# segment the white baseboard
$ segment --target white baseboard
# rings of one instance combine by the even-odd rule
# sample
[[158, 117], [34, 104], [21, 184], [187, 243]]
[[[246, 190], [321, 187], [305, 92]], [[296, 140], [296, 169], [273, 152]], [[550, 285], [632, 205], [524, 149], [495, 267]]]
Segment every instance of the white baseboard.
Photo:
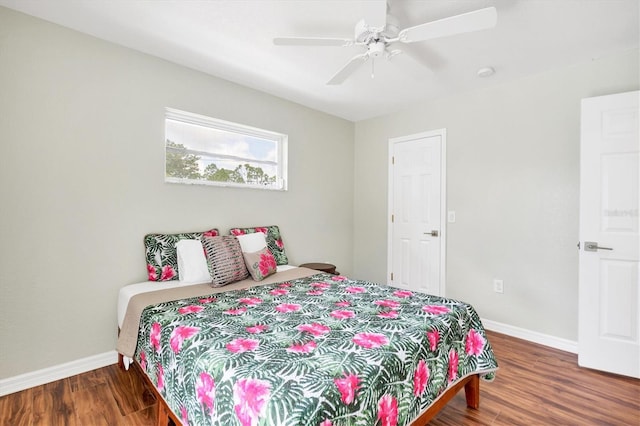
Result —
[[88, 357], [51, 367], [0, 380], [0, 397], [9, 394], [69, 377], [117, 363], [118, 356], [116, 351], [111, 351]]
[[578, 342], [549, 335], [525, 329], [502, 323], [486, 319], [482, 319], [482, 323], [486, 329], [529, 341], [554, 348], [571, 353], [578, 353]]

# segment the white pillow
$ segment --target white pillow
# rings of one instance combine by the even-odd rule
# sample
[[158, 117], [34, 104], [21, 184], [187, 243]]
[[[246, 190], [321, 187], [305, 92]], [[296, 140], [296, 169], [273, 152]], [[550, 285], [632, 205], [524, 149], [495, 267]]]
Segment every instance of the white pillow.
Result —
[[239, 242], [243, 253], [252, 253], [257, 252], [267, 247], [266, 240], [266, 236], [261, 232], [252, 233], [236, 236]]
[[207, 262], [204, 254], [204, 250], [200, 240], [192, 239], [184, 239], [177, 242], [176, 246], [177, 250], [177, 258], [179, 277], [179, 281], [185, 283], [191, 283], [212, 281], [209, 272]]

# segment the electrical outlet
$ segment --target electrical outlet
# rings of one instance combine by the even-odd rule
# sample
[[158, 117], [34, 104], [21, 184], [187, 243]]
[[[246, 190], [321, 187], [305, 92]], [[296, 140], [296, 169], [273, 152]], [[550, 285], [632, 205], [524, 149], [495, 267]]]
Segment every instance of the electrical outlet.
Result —
[[454, 211], [448, 211], [447, 213], [447, 217], [448, 223], [455, 223], [456, 219], [456, 212]]
[[494, 292], [499, 293], [503, 293], [504, 290], [503, 285], [503, 280], [496, 279], [495, 278], [493, 282]]

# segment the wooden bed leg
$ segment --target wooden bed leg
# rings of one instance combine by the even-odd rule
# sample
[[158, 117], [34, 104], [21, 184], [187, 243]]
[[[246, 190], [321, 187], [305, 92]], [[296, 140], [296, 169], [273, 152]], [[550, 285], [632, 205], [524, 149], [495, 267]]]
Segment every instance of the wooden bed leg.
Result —
[[465, 393], [467, 405], [469, 408], [478, 409], [480, 404], [480, 383], [479, 375], [477, 374], [472, 376], [471, 376], [470, 380], [465, 384]]
[[479, 394], [480, 385], [479, 374], [474, 374], [463, 379], [448, 389], [426, 410], [416, 419], [411, 424], [411, 426], [422, 426], [427, 425], [450, 400], [464, 387], [468, 408], [479, 409]]
[[124, 361], [123, 358], [124, 358], [122, 354], [118, 353], [118, 361], [117, 365], [123, 370], [125, 369], [124, 365]]

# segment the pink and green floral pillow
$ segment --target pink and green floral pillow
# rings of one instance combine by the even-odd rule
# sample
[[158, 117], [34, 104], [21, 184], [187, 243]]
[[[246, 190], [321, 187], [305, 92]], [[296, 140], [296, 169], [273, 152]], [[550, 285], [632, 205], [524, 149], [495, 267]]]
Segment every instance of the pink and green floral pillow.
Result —
[[245, 263], [251, 276], [254, 281], [260, 281], [270, 275], [276, 273], [277, 269], [276, 260], [270, 251], [266, 247], [261, 250], [251, 253], [243, 253]]
[[200, 232], [173, 234], [149, 234], [144, 236], [145, 253], [148, 277], [148, 281], [169, 281], [178, 279], [178, 272], [177, 251], [176, 246], [177, 242], [183, 239], [201, 239], [205, 236], [215, 236], [219, 235], [219, 230], [215, 228], [204, 232]]
[[279, 227], [275, 225], [271, 226], [242, 228], [232, 228], [229, 233], [235, 236], [258, 232], [263, 232], [266, 236], [267, 247], [274, 257], [276, 261], [277, 265], [284, 265], [288, 264], [288, 260], [280, 233]]

